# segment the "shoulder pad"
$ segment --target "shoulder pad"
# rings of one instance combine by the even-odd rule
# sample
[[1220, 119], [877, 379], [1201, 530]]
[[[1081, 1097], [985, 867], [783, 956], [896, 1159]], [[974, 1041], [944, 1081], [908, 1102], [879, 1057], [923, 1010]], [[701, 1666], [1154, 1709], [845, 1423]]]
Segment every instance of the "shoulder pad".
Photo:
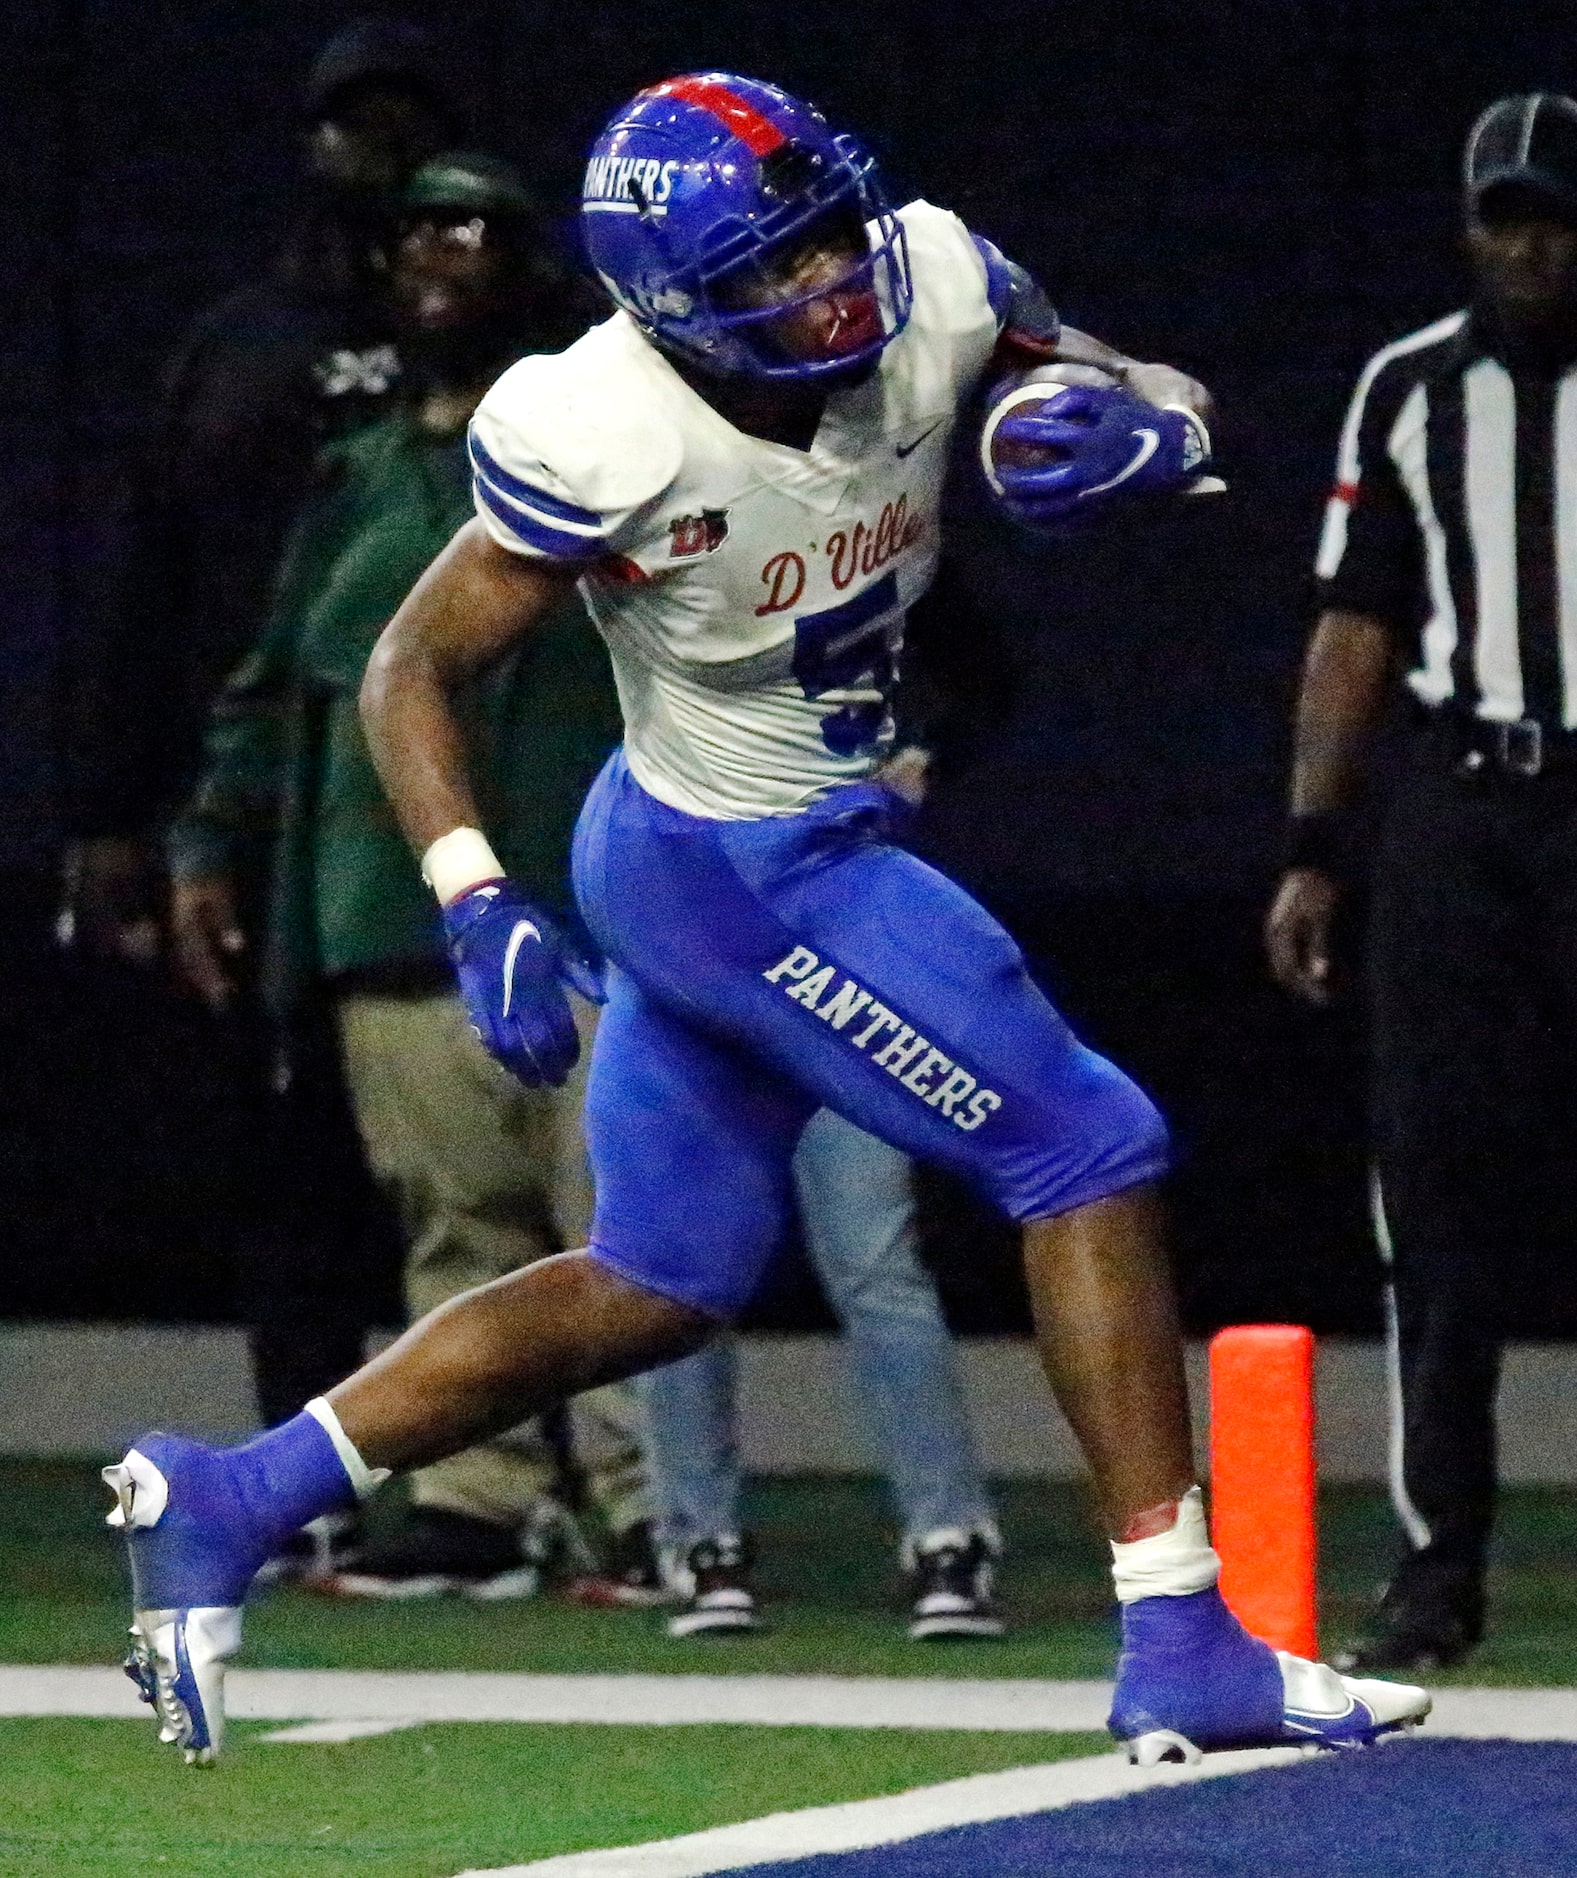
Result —
[[659, 497], [680, 470], [684, 444], [664, 401], [640, 370], [641, 358], [626, 345], [595, 344], [615, 322], [609, 321], [562, 354], [526, 357], [508, 370], [488, 392], [477, 412], [476, 427], [490, 451], [509, 469], [525, 473], [535, 464], [548, 471], [548, 484], [572, 502], [607, 515], [624, 515]]
[[988, 296], [998, 320], [1001, 339], [1010, 347], [1032, 357], [1051, 357], [1055, 352], [1061, 337], [1061, 320], [1045, 291], [1027, 270], [1004, 255], [992, 242], [977, 234], [971, 235], [986, 271]]
[[917, 317], [952, 330], [973, 330], [994, 320], [977, 246], [965, 224], [953, 212], [918, 198], [898, 211], [911, 256]]

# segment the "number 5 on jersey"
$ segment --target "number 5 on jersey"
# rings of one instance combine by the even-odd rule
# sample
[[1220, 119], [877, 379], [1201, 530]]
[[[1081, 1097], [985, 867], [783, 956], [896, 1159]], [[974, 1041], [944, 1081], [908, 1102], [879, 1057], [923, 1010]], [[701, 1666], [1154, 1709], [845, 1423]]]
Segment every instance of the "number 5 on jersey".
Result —
[[840, 693], [854, 693], [819, 723], [823, 740], [830, 753], [845, 758], [876, 749], [886, 724], [895, 683], [900, 620], [896, 575], [890, 571], [842, 605], [796, 618], [792, 673], [808, 700]]

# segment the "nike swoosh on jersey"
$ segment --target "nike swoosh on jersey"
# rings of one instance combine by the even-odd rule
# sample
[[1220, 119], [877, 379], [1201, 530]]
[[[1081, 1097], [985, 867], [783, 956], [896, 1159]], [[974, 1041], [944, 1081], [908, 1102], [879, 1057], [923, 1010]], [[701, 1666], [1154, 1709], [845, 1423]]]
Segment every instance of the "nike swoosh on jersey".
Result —
[[507, 946], [502, 968], [505, 994], [501, 1015], [507, 1018], [510, 1013], [513, 991], [513, 969], [520, 948], [527, 938], [541, 940], [540, 932], [532, 922], [523, 919], [518, 921], [513, 929]]
[[895, 455], [901, 460], [906, 458], [938, 428], [944, 420], [939, 419], [917, 437], [905, 444], [899, 444], [895, 446]]
[[1115, 475], [1104, 482], [1082, 491], [1079, 499], [1084, 499], [1111, 489], [1131, 478], [1145, 465], [1158, 449], [1160, 441], [1159, 433], [1149, 428], [1136, 429], [1132, 434], [1140, 440], [1138, 449], [1128, 463]]

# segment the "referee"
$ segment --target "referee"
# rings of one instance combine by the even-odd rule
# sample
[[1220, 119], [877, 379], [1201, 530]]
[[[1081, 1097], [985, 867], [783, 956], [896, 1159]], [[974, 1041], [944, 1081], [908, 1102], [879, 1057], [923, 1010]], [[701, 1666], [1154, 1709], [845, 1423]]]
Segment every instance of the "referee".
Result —
[[1323, 606], [1307, 655], [1298, 707], [1290, 862], [1266, 924], [1272, 968], [1281, 984], [1318, 1004], [1332, 991], [1331, 936], [1365, 798], [1367, 754], [1405, 676], [1406, 748], [1373, 842], [1368, 950], [1380, 1242], [1391, 1258], [1401, 1411], [1394, 1497], [1410, 1545], [1367, 1632], [1339, 1664], [1369, 1672], [1456, 1662], [1483, 1634], [1485, 1557], [1496, 1495], [1494, 1410], [1511, 1274], [1526, 1245], [1536, 1177], [1572, 1167], [1577, 1140], [1560, 1104], [1577, 1084], [1577, 102], [1545, 93], [1499, 100], [1474, 125], [1464, 160], [1466, 243], [1474, 280], [1472, 305], [1381, 349], [1362, 371], [1350, 406], [1318, 559]]

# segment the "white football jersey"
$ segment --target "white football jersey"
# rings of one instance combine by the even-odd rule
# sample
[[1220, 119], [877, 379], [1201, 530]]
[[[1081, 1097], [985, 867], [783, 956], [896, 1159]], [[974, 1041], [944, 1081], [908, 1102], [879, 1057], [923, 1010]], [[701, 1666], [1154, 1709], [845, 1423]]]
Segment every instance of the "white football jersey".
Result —
[[471, 437], [478, 514], [495, 540], [516, 553], [591, 560], [580, 589], [608, 646], [625, 719], [627, 761], [637, 781], [661, 802], [704, 818], [749, 819], [798, 811], [832, 785], [866, 775], [893, 738], [889, 702], [906, 609], [931, 585], [937, 563], [939, 503], [955, 416], [980, 377], [998, 336], [983, 263], [967, 228], [952, 214], [918, 200], [901, 211], [914, 278], [912, 315], [865, 383], [833, 391], [811, 449], [802, 451], [747, 436], [716, 413], [621, 311], [559, 355], [526, 357], [502, 376], [478, 408]]

